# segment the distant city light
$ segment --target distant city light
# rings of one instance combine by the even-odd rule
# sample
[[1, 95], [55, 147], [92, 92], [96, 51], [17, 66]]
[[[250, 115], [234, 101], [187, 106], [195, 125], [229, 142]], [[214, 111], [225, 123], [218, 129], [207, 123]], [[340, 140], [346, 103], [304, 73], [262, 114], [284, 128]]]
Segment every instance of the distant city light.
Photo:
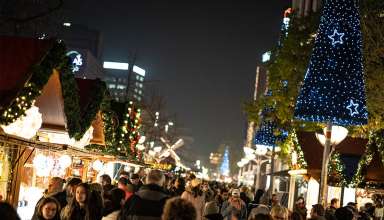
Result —
[[145, 72], [145, 70], [135, 65], [133, 67], [133, 71], [138, 74], [144, 77], [145, 75], [146, 70]]
[[70, 27], [71, 25], [71, 23], [67, 22], [66, 22], [62, 24], [64, 25], [62, 26]]
[[106, 69], [111, 69], [124, 70], [128, 70], [129, 65], [128, 63], [112, 62], [105, 61], [103, 64], [103, 67]]
[[262, 62], [266, 62], [270, 60], [271, 55], [271, 51], [269, 51], [265, 52], [262, 56]]

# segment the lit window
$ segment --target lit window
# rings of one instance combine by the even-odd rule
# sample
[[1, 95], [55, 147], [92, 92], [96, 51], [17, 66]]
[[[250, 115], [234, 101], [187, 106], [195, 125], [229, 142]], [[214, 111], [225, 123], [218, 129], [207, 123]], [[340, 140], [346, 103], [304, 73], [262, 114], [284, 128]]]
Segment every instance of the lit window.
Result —
[[126, 86], [124, 85], [119, 84], [117, 87], [117, 89], [122, 89], [120, 90], [126, 89]]
[[143, 86], [143, 84], [141, 83], [139, 83], [139, 87], [142, 88]]
[[142, 95], [140, 94], [142, 94], [142, 90], [138, 90], [138, 94]]
[[141, 101], [141, 97], [137, 97], [137, 100], [140, 101]]
[[110, 89], [115, 89], [116, 87], [116, 85], [114, 84], [109, 84], [108, 87]]

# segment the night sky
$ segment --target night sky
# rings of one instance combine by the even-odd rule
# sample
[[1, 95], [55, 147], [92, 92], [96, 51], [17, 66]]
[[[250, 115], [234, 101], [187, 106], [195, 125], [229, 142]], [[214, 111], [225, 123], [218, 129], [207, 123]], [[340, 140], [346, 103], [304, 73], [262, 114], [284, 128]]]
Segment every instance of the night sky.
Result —
[[242, 104], [252, 98], [255, 76], [255, 69], [261, 58], [261, 54], [275, 46], [281, 26], [284, 9], [290, 5], [289, 0], [228, 1], [230, 0], [213, 1], [209, 0], [201, 1], [183, 1], [157, 0], [151, 1], [139, 0], [135, 1], [125, 0], [114, 1], [98, 0], [82, 0], [74, 6], [75, 10], [68, 14], [68, 19], [73, 23], [84, 24], [103, 33], [104, 47], [103, 56], [105, 60], [127, 62], [129, 53], [137, 49], [138, 56], [137, 65], [145, 69], [148, 75], [147, 80], [156, 80], [161, 93], [167, 100], [167, 110], [177, 114], [178, 121], [185, 130], [186, 135], [191, 136], [194, 140], [189, 147], [195, 149], [194, 154], [206, 157], [201, 159], [208, 159], [209, 153], [217, 149], [219, 145], [225, 141], [230, 141], [234, 143], [234, 147], [240, 150], [244, 142], [246, 127], [246, 117], [243, 112]]

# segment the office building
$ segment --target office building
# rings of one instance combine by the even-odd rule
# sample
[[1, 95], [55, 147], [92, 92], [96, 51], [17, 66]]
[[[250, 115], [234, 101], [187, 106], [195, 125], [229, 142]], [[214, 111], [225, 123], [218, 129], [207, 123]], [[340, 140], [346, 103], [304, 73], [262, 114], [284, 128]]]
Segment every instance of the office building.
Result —
[[106, 73], [104, 80], [111, 95], [115, 100], [120, 101], [132, 100], [134, 101], [141, 102], [143, 98], [144, 82], [146, 71], [143, 69], [135, 65], [129, 65], [128, 63], [114, 62], [105, 61], [103, 65]]

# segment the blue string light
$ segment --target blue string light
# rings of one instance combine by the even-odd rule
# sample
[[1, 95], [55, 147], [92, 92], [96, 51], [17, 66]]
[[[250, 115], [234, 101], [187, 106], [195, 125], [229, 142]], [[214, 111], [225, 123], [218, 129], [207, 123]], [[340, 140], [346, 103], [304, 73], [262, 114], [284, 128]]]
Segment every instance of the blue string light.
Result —
[[325, 122], [330, 121], [334, 124], [343, 125], [358, 125], [367, 124], [368, 118], [368, 113], [366, 107], [366, 99], [363, 74], [362, 55], [362, 39], [358, 9], [355, 0], [326, 0], [324, 6], [319, 28], [316, 38], [314, 47], [309, 64], [299, 96], [295, 108], [295, 117], [302, 120], [317, 122]]

